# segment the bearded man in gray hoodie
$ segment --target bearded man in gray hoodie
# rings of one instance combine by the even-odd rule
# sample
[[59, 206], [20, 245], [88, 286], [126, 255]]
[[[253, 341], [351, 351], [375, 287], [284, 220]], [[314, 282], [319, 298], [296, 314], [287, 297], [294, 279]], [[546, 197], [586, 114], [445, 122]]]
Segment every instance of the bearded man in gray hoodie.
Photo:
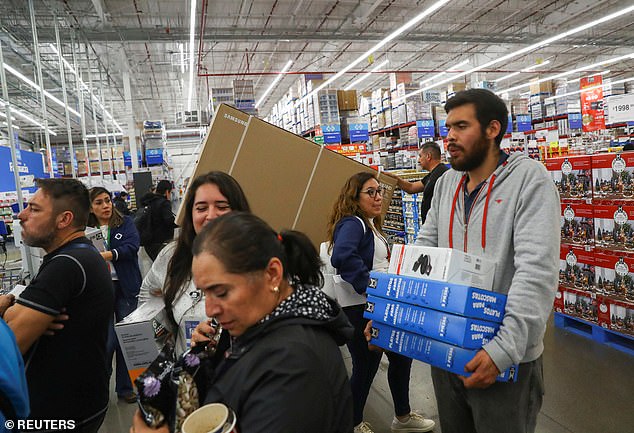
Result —
[[[551, 310], [558, 281], [560, 201], [555, 187], [543, 165], [522, 154], [507, 155], [499, 149], [508, 123], [508, 113], [505, 103], [489, 90], [471, 89], [457, 94], [446, 102], [448, 151], [452, 168], [439, 179], [435, 187], [431, 208], [417, 240], [418, 245], [453, 248], [493, 260], [497, 263], [492, 291], [508, 295], [503, 322], [497, 335], [478, 352], [465, 368], [471, 375], [467, 378], [432, 367], [432, 376], [443, 433], [527, 433], [534, 432], [544, 390], [542, 357], [545, 328]], [[496, 376], [513, 364], [519, 364], [516, 383], [496, 382]]]

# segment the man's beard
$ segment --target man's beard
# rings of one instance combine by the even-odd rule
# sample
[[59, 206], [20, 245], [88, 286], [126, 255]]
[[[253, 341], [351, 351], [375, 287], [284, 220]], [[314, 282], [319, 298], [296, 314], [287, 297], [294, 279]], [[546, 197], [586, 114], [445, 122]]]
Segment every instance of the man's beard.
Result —
[[51, 230], [47, 230], [44, 234], [39, 236], [22, 233], [22, 239], [23, 243], [31, 247], [37, 247], [42, 248], [46, 250], [52, 244], [54, 240], [56, 235], [55, 230], [53, 226], [51, 226]]
[[466, 172], [476, 169], [484, 163], [489, 151], [490, 145], [487, 141], [486, 137], [483, 133], [470, 149], [466, 150], [463, 146], [459, 146], [462, 151], [462, 154], [459, 160], [450, 159], [450, 164], [454, 170]]

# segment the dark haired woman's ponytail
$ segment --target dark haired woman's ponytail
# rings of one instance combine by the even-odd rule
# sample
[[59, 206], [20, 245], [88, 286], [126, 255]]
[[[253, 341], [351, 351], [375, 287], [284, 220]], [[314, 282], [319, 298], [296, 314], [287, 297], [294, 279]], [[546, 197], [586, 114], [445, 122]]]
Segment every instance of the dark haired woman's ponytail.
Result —
[[290, 283], [296, 282], [305, 285], [312, 285], [318, 287], [323, 287], [324, 279], [321, 269], [321, 262], [318, 252], [306, 235], [298, 231], [288, 230], [280, 232], [278, 239], [281, 237], [282, 244], [287, 260], [285, 273]]

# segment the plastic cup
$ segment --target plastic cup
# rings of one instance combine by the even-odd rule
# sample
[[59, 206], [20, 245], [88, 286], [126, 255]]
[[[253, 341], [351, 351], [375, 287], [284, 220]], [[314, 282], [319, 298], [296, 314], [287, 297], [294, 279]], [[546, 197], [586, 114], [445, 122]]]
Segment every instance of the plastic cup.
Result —
[[190, 414], [184, 421], [181, 429], [182, 433], [223, 433], [231, 430], [225, 430], [225, 425], [227, 422], [229, 415], [229, 410], [224, 404], [218, 403], [213, 403], [201, 407]]

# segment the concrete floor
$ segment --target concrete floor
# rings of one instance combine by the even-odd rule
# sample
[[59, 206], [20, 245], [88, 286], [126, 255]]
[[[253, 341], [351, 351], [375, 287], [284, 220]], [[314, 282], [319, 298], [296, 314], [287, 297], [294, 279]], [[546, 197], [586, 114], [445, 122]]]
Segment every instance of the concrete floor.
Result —
[[[544, 403], [538, 419], [537, 433], [621, 433], [634, 432], [634, 357], [564, 330], [554, 327], [551, 319], [545, 338], [544, 369], [546, 388]], [[365, 412], [365, 420], [371, 423], [376, 433], [388, 433], [393, 415], [393, 408], [386, 377], [387, 363], [382, 363], [373, 385]], [[412, 371], [410, 392], [412, 408], [421, 410], [438, 423], [433, 432], [440, 433], [436, 404], [428, 366], [415, 360]], [[100, 433], [127, 433], [136, 406], [118, 402], [113, 391], [110, 407]], [[349, 353], [343, 349], [346, 366], [350, 369]]]

